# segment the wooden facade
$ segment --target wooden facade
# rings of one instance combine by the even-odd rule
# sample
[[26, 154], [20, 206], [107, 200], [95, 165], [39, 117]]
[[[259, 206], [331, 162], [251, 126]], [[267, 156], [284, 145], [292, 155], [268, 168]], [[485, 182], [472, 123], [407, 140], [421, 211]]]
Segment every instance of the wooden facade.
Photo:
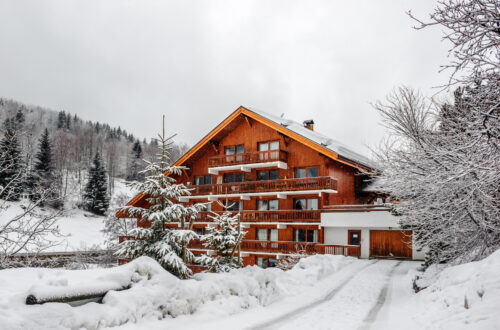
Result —
[[[324, 244], [323, 230], [320, 225], [322, 211], [341, 205], [367, 204], [373, 197], [362, 193], [360, 189], [369, 167], [343, 157], [311, 140], [241, 106], [221, 123], [174, 164], [185, 166], [189, 169], [176, 178], [178, 183], [183, 183], [192, 189], [192, 195], [183, 201], [187, 204], [217, 200], [237, 208], [233, 212], [240, 212], [243, 229], [247, 233], [241, 245], [245, 265], [263, 264], [272, 266], [278, 258], [291, 253], [325, 253], [359, 256], [359, 246], [336, 246]], [[212, 221], [206, 212], [201, 212], [196, 219], [194, 229], [202, 233]], [[207, 253], [199, 242], [193, 242], [189, 247], [196, 253]], [[139, 195], [128, 204], [144, 205], [144, 196]], [[211, 211], [220, 212], [223, 208], [217, 203], [212, 203]]]

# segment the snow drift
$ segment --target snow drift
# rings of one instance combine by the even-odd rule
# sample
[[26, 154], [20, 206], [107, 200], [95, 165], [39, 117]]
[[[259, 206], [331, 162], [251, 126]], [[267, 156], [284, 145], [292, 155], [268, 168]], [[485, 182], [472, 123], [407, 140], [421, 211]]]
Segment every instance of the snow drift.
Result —
[[[56, 329], [79, 328], [94, 329], [120, 325], [146, 319], [162, 319], [195, 314], [200, 317], [211, 319], [231, 315], [253, 307], [266, 306], [285, 297], [299, 294], [312, 286], [325, 277], [356, 261], [356, 259], [339, 256], [316, 255], [302, 260], [292, 270], [285, 272], [275, 268], [265, 269], [253, 266], [221, 274], [198, 274], [189, 280], [180, 280], [164, 270], [158, 263], [147, 257], [141, 257], [126, 265], [109, 269], [80, 270], [76, 271], [47, 269], [11, 269], [0, 272], [0, 309], [0, 324], [7, 329]], [[25, 305], [24, 300], [28, 294], [35, 293], [45, 296], [67, 292], [78, 294], [100, 290], [104, 287], [112, 288], [131, 284], [130, 290], [120, 291], [111, 291], [103, 298], [103, 304], [91, 303], [77, 307], [59, 303], [50, 303], [32, 306]]]
[[424, 285], [431, 283], [427, 288], [419, 292], [414, 298], [412, 303], [419, 310], [415, 315], [415, 321], [421, 324], [422, 328], [443, 329], [461, 329], [465, 328], [476, 329], [500, 329], [500, 249], [481, 261], [448, 267], [439, 272], [434, 269], [429, 269], [419, 284]]

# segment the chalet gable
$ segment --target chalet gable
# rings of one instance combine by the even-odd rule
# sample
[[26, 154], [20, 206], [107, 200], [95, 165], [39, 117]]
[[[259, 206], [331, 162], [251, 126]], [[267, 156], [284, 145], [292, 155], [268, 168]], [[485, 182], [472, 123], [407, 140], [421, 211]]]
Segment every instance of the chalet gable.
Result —
[[363, 172], [369, 172], [377, 167], [367, 158], [351, 150], [344, 145], [317, 132], [313, 131], [294, 121], [274, 116], [265, 112], [240, 106], [222, 122], [202, 139], [178, 160], [173, 164], [176, 166], [184, 165], [195, 162], [203, 153], [207, 148], [212, 148], [219, 152], [219, 147], [221, 140], [236, 128], [242, 124], [246, 124], [250, 126], [255, 121], [264, 125], [274, 130], [286, 138], [295, 140], [333, 160], [355, 168]]

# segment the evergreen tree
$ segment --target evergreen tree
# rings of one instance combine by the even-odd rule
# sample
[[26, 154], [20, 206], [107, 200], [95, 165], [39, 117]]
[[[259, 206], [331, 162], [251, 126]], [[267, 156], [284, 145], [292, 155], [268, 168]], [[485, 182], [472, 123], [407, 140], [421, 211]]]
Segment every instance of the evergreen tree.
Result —
[[102, 163], [101, 157], [97, 151], [96, 153], [88, 173], [88, 181], [85, 188], [84, 197], [85, 205], [86, 209], [94, 213], [101, 215], [105, 213], [108, 208], [109, 204], [109, 200], [107, 192], [107, 179], [106, 172]]
[[27, 182], [28, 182], [28, 190], [30, 194], [30, 198], [34, 201], [41, 199], [41, 192], [44, 191], [44, 199], [48, 200], [51, 206], [57, 207], [60, 206], [58, 200], [58, 196], [55, 183], [56, 183], [55, 176], [55, 168], [52, 156], [52, 152], [48, 130], [46, 128], [39, 141], [39, 149], [36, 155], [33, 169], [29, 175]]
[[[195, 216], [203, 208], [205, 204], [195, 204], [187, 207], [178, 202], [181, 197], [189, 195], [189, 190], [182, 184], [175, 184], [175, 179], [169, 175], [181, 175], [185, 167], [173, 167], [168, 165], [169, 156], [169, 149], [172, 143], [170, 138], [165, 138], [165, 132], [160, 136], [161, 148], [158, 162], [148, 162], [147, 168], [143, 171], [146, 175], [146, 182], [130, 184], [133, 188], [146, 196], [149, 207], [126, 206], [120, 210], [129, 216], [138, 218], [150, 227], [139, 227], [131, 231], [129, 235], [135, 239], [122, 242], [117, 253], [129, 258], [134, 258], [145, 255], [154, 258], [168, 271], [181, 278], [188, 278], [192, 273], [185, 263], [193, 262], [195, 257], [187, 248], [187, 244], [192, 240], [198, 238], [197, 234], [191, 230]], [[179, 223], [181, 228], [174, 229], [166, 226], [172, 223]]]
[[143, 179], [143, 176], [141, 172], [142, 154], [142, 148], [140, 143], [137, 139], [133, 146], [131, 158], [128, 170], [127, 180], [134, 181], [138, 181]]
[[242, 267], [241, 257], [235, 256], [239, 245], [246, 232], [242, 232], [239, 221], [240, 214], [233, 215], [231, 212], [227, 210], [222, 214], [218, 214], [214, 213], [213, 216], [209, 216], [214, 222], [215, 228], [212, 228], [208, 234], [202, 237], [202, 241], [204, 241], [204, 246], [214, 251], [215, 253], [213, 257], [207, 255], [203, 255], [197, 258], [197, 262], [204, 266], [208, 266], [208, 271], [215, 272], [225, 272]]
[[58, 114], [57, 129], [63, 129], [65, 127], [66, 123], [66, 115], [64, 111], [60, 111]]
[[23, 175], [20, 146], [19, 146], [17, 126], [14, 119], [8, 118], [4, 123], [4, 134], [3, 138], [0, 142], [0, 198], [8, 200], [18, 200], [22, 189]]
[[68, 113], [67, 117], [66, 115], [65, 126], [64, 124], [65, 129], [69, 131], [71, 128], [71, 117], [69, 113]]

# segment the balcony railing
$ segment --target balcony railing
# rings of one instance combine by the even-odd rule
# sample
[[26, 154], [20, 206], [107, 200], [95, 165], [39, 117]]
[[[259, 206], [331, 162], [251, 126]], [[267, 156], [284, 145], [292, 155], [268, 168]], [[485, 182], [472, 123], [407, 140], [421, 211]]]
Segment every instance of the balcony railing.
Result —
[[316, 254], [316, 243], [305, 242], [283, 241], [274, 241], [276, 242], [269, 241], [247, 240], [243, 240], [241, 243], [241, 249], [247, 251], [269, 252], [272, 253], [297, 253]]
[[210, 195], [251, 193], [266, 192], [302, 191], [307, 190], [315, 190], [328, 189], [337, 190], [337, 180], [331, 177], [316, 177], [312, 178], [286, 179], [259, 181], [238, 182], [219, 184], [214, 184], [190, 186], [192, 195]]
[[342, 255], [347, 256], [355, 257], [359, 258], [361, 253], [359, 245], [327, 245], [319, 244], [315, 247], [317, 248], [317, 253], [322, 254]]
[[[243, 240], [241, 243], [241, 249], [247, 251], [278, 253], [317, 254], [327, 254], [348, 256], [360, 258], [361, 253], [360, 245], [327, 245], [319, 243], [287, 241], [270, 241], [248, 240]], [[197, 239], [198, 240], [191, 240], [187, 247], [190, 249], [200, 249], [204, 250], [208, 248], [203, 245], [202, 241]], [[120, 236], [119, 239], [120, 243], [126, 240], [133, 240], [134, 238], [130, 236]]]
[[272, 151], [254, 152], [244, 153], [240, 154], [228, 155], [222, 155], [210, 157], [208, 160], [208, 167], [219, 167], [226, 166], [247, 164], [258, 163], [271, 162], [278, 161], [287, 162], [287, 152], [282, 150], [270, 150]]
[[[244, 211], [232, 212], [233, 214], [240, 213], [242, 222], [271, 222], [275, 221], [284, 222], [293, 222], [297, 221], [304, 222], [319, 222], [321, 218], [321, 210], [283, 210], [267, 211], [245, 210]], [[199, 212], [195, 220], [202, 222], [212, 222], [213, 220], [214, 213], [221, 214], [224, 212]]]

